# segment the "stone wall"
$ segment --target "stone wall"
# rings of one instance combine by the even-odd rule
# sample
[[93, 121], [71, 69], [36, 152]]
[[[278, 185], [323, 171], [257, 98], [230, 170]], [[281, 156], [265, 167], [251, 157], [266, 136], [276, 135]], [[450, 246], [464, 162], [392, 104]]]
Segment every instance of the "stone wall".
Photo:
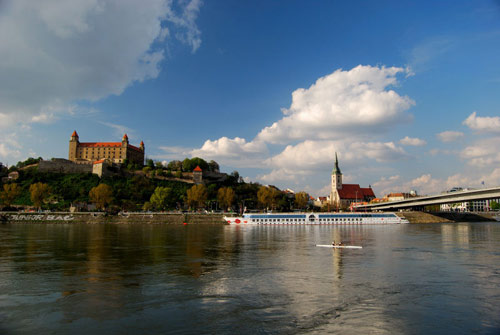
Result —
[[443, 212], [422, 212], [417, 211], [413, 212], [400, 212], [396, 213], [398, 216], [406, 218], [410, 223], [440, 223], [463, 222], [471, 222], [492, 221], [496, 221], [492, 216], [484, 213], [465, 213]]
[[115, 224], [185, 224], [226, 224], [221, 214], [189, 214], [177, 213], [173, 214], [155, 213], [150, 214], [144, 213], [135, 213], [109, 216], [102, 213], [71, 213], [67, 212], [47, 213], [23, 213], [5, 212], [0, 214], [1, 221], [8, 222], [31, 223], [77, 223], [100, 224], [104, 223]]
[[57, 158], [59, 159], [53, 159], [49, 161], [41, 160], [38, 164], [38, 171], [41, 172], [70, 173], [92, 173], [92, 164], [77, 164], [69, 160], [63, 159]]

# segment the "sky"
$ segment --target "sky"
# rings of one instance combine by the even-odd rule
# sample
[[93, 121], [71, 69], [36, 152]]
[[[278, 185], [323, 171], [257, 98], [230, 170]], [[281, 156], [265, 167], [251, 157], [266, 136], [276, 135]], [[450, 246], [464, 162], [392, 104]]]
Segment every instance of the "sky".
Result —
[[415, 190], [420, 194], [434, 194], [456, 187], [494, 187], [500, 184], [500, 1], [351, 1], [113, 0], [0, 0], [0, 162], [10, 166], [29, 157], [67, 158], [70, 135], [76, 129], [82, 142], [119, 141], [126, 132], [132, 144], [145, 143], [147, 157], [162, 162], [194, 157], [217, 161], [225, 172], [236, 170], [248, 181], [308, 192], [315, 197], [329, 195], [331, 169], [337, 152], [344, 182], [372, 186], [379, 197], [388, 193]]

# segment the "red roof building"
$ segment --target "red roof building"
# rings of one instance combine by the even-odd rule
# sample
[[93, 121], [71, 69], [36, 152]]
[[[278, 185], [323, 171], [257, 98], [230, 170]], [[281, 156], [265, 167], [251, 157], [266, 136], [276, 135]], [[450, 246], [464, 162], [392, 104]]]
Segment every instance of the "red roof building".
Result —
[[331, 203], [335, 208], [340, 209], [346, 209], [350, 207], [352, 203], [365, 202], [369, 202], [376, 197], [371, 187], [365, 188], [361, 188], [359, 184], [342, 184], [342, 174], [339, 167], [338, 162], [337, 153], [335, 156], [335, 163], [334, 167], [332, 171], [331, 180], [331, 188], [330, 199]]

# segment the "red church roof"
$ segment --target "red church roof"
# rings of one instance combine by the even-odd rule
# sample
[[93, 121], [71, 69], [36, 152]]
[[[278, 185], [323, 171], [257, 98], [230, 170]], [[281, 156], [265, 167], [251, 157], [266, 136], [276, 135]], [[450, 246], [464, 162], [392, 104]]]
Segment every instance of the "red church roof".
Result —
[[375, 197], [375, 195], [372, 189], [370, 188], [362, 188], [357, 184], [342, 184], [342, 189], [338, 190], [339, 195], [341, 199], [355, 199], [362, 200], [366, 197]]
[[71, 137], [78, 137], [78, 135], [76, 131], [76, 130], [72, 133]]
[[373, 188], [361, 188], [362, 191], [365, 197], [367, 196], [375, 198], [375, 195], [372, 189]]
[[202, 170], [199, 166], [195, 166], [197, 167], [192, 171], [197, 172], [202, 172]]

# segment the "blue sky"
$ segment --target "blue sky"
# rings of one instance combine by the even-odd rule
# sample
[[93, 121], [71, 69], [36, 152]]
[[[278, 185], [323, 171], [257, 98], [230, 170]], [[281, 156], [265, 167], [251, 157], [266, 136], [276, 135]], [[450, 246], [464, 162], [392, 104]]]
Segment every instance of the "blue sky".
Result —
[[496, 1], [199, 1], [42, 0], [37, 2], [21, 0], [0, 2], [0, 163], [13, 164], [30, 156], [67, 157], [69, 136], [76, 129], [82, 141], [118, 141], [125, 131], [134, 145], [144, 140], [148, 157], [162, 161], [195, 156], [218, 161], [225, 172], [237, 170], [248, 180], [296, 190], [305, 190], [316, 196], [327, 194], [334, 155], [337, 150], [345, 182], [373, 186], [378, 197], [390, 192], [414, 189], [423, 194], [436, 193], [455, 186], [474, 187], [500, 185], [500, 2]]

